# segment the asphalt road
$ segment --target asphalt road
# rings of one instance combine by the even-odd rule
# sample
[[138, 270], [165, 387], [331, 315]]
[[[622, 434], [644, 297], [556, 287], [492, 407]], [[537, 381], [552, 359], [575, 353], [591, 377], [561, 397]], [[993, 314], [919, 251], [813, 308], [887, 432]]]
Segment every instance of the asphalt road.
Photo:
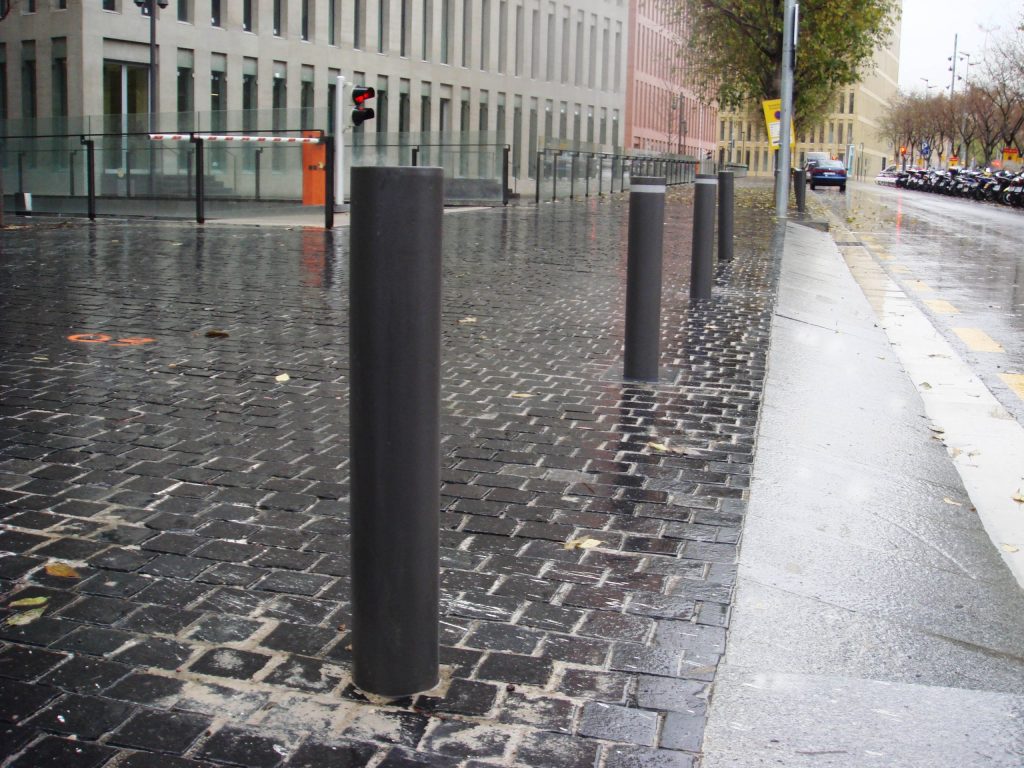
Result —
[[933, 324], [1003, 406], [1024, 425], [1024, 217], [1023, 211], [991, 203], [984, 203], [868, 184], [850, 184], [845, 196], [833, 188], [808, 193], [809, 197], [831, 208], [882, 265], [890, 277], [921, 307]]

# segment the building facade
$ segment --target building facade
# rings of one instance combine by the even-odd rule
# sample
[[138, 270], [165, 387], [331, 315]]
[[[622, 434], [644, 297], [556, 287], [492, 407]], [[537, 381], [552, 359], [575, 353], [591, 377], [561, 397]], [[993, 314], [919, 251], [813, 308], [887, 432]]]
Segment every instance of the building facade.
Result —
[[[895, 162], [897, 150], [880, 130], [880, 121], [890, 102], [898, 92], [900, 35], [898, 24], [889, 46], [876, 50], [871, 68], [858, 84], [839, 90], [833, 97], [831, 111], [814, 127], [797, 131], [793, 164], [802, 167], [808, 152], [828, 152], [832, 157], [846, 161], [851, 173], [857, 177], [873, 176], [886, 165]], [[769, 151], [765, 122], [759, 103], [746, 111], [723, 112], [719, 117], [717, 155], [719, 163], [745, 165], [751, 175], [770, 175], [774, 173], [774, 152]]]
[[150, 18], [131, 0], [19, 0], [0, 24], [0, 112], [7, 136], [50, 133], [206, 130], [218, 131], [326, 129], [333, 124], [333, 100], [337, 76], [376, 88], [375, 118], [358, 129], [383, 135], [419, 133], [457, 141], [510, 146], [512, 181], [528, 188], [536, 151], [550, 142], [612, 150], [624, 146], [628, 8], [625, 0], [173, 0], [157, 13], [155, 118], [149, 116]]
[[659, 0], [632, 0], [629, 13], [629, 49], [626, 103], [626, 147], [633, 150], [686, 155], [701, 157], [716, 149], [717, 107], [703, 103], [688, 73], [690, 69], [687, 59], [685, 19], [674, 9]]

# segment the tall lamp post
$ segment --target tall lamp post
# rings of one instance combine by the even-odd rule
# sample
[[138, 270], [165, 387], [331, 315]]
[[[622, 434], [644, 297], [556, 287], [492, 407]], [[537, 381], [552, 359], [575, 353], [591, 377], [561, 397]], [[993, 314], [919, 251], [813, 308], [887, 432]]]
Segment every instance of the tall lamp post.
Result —
[[157, 53], [156, 36], [157, 6], [162, 9], [168, 6], [170, 0], [134, 0], [135, 4], [142, 9], [143, 14], [148, 14], [150, 18], [150, 44], [149, 83], [148, 96], [149, 130], [154, 132], [157, 128], [156, 123], [156, 111], [158, 103], [157, 96]]

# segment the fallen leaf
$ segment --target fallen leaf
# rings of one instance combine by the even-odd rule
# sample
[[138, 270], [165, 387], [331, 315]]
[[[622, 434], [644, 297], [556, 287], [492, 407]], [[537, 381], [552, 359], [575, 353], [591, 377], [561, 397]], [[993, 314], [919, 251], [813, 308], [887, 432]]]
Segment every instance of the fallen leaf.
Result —
[[959, 507], [963, 505], [961, 503], [951, 499], [949, 497], [945, 497], [944, 496], [943, 501], [947, 504]]
[[40, 607], [12, 615], [7, 618], [4, 623], [8, 626], [23, 626], [33, 622], [42, 616], [45, 611], [45, 607]]
[[587, 537], [568, 541], [564, 545], [564, 549], [568, 550], [575, 549], [590, 549], [598, 546], [603, 542]]
[[655, 442], [649, 442], [647, 446], [653, 449], [664, 452], [668, 452], [669, 450], [668, 446], [664, 444]]
[[1020, 551], [1019, 547], [1014, 545], [1002, 543], [1002, 549], [1008, 553], [1016, 553]]
[[477, 318], [472, 316], [468, 316], [458, 320], [458, 324], [474, 324], [477, 322]]
[[290, 381], [290, 377], [287, 373], [283, 373], [275, 377], [275, 381], [282, 383]]
[[1012, 496], [1012, 500], [1018, 503], [1024, 503], [1024, 495], [1022, 495], [1021, 489], [1018, 489], [1016, 493]]
[[48, 575], [63, 578], [80, 578], [79, 574], [74, 568], [67, 564], [63, 563], [52, 563], [45, 566], [45, 571]]
[[944, 434], [944, 429], [936, 426], [930, 426], [930, 430], [938, 434]]
[[931, 390], [932, 386], [927, 382], [923, 382], [920, 384], [920, 388], [924, 390]]
[[205, 337], [210, 338], [229, 338], [229, 333], [225, 331], [216, 329], [212, 329], [205, 333]]
[[50, 599], [45, 596], [38, 596], [40, 597], [24, 598], [15, 601], [9, 604], [9, 607], [13, 608], [32, 607], [44, 605]]
[[511, 393], [510, 397], [515, 398], [523, 399], [532, 397], [534, 395], [531, 393], [525, 393], [517, 392], [515, 393]]

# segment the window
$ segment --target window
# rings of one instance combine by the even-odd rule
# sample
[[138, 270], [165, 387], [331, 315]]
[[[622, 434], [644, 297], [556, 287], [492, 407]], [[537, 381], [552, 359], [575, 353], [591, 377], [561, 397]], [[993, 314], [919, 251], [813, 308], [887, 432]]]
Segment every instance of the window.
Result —
[[431, 56], [431, 47], [433, 27], [433, 0], [423, 0], [423, 20], [421, 46], [422, 52], [422, 61], [429, 61]]
[[586, 141], [592, 145], [594, 142], [594, 115], [593, 106], [587, 108], [587, 134]]
[[302, 65], [300, 75], [301, 82], [300, 87], [300, 124], [303, 129], [314, 128], [315, 91], [314, 86], [314, 68], [309, 65]]
[[534, 178], [535, 172], [535, 167], [532, 161], [536, 156], [538, 147], [538, 98], [530, 98], [530, 109], [528, 127], [528, 139], [526, 169], [528, 178]]
[[579, 104], [574, 104], [573, 123], [573, 139], [579, 143], [581, 136], [581, 110]]
[[514, 76], [521, 76], [523, 67], [524, 23], [524, 10], [521, 5], [517, 5], [515, 9], [515, 29], [514, 52]]
[[594, 15], [591, 22], [590, 29], [589, 47], [588, 74], [587, 84], [589, 88], [594, 88], [596, 83], [597, 49], [597, 17]]
[[549, 81], [554, 81], [556, 49], [555, 47], [556, 25], [556, 17], [554, 11], [552, 10], [548, 13], [547, 22], [546, 80]]
[[838, 143], [843, 145], [844, 141], [843, 139], [844, 129], [844, 125], [841, 121], [838, 125]]
[[[211, 53], [210, 105], [210, 127], [213, 132], [224, 132], [227, 128], [227, 91], [226, 54], [220, 53]], [[215, 170], [222, 170], [226, 168], [228, 155], [226, 146], [221, 144], [210, 147], [209, 156], [210, 167]]]
[[569, 58], [571, 50], [570, 41], [570, 17], [567, 9], [562, 20], [562, 46], [561, 75], [560, 80], [562, 84], [568, 84], [569, 78]]
[[56, 10], [67, 10], [67, 0], [57, 0], [54, 6]]
[[621, 92], [621, 76], [622, 52], [621, 48], [622, 28], [621, 22], [616, 23], [614, 62], [614, 92], [618, 93]]
[[66, 117], [68, 113], [67, 39], [62, 37], [52, 39], [52, 116], [57, 117]]
[[[337, 115], [337, 100], [338, 96], [337, 79], [340, 75], [340, 70], [332, 68], [328, 69], [328, 130], [335, 133]], [[336, 133], [340, 134], [341, 130]]]
[[441, 133], [445, 133], [451, 131], [451, 85], [442, 85], [439, 101], [439, 121], [438, 128]]
[[481, 0], [481, 21], [480, 44], [480, 69], [485, 71], [488, 69], [490, 53], [490, 4], [491, 0]]
[[559, 138], [568, 138], [568, 106], [566, 102], [560, 102], [559, 111]]
[[117, 11], [118, 9], [116, 4], [116, 0], [102, 0], [102, 9], [108, 11]]
[[462, 38], [461, 39], [462, 45], [461, 66], [465, 68], [469, 68], [472, 57], [472, 12], [473, 0], [463, 0]]
[[522, 96], [518, 95], [514, 96], [513, 118], [512, 161], [513, 171], [513, 175], [518, 178], [521, 176], [523, 159], [522, 146]]
[[854, 92], [850, 92], [849, 97], [849, 107], [848, 111], [850, 115], [854, 114]]
[[311, 17], [310, 0], [301, 0], [301, 11], [300, 34], [302, 40], [306, 41], [310, 41]]
[[599, 139], [599, 143], [603, 145], [607, 142], [607, 108], [602, 107], [600, 111]]
[[481, 90], [479, 97], [478, 130], [482, 133], [488, 132], [489, 127], [489, 95], [487, 90]]
[[390, 44], [389, 36], [390, 20], [390, 0], [378, 0], [377, 49], [378, 53], [385, 53], [389, 50]]
[[285, 0], [273, 0], [273, 15], [272, 19], [273, 25], [273, 36], [284, 36], [285, 32], [284, 26], [286, 16], [284, 6]]
[[[258, 128], [258, 93], [257, 74], [258, 64], [256, 58], [244, 57], [243, 61], [242, 78], [242, 127], [245, 132], [255, 132]], [[249, 171], [255, 171], [257, 152], [255, 147], [247, 146], [242, 150], [243, 168]]]
[[338, 26], [339, 22], [338, 5], [339, 0], [328, 0], [327, 13], [328, 11], [328, 44], [334, 46], [338, 45]]
[[612, 148], [618, 148], [619, 144], [619, 114], [618, 110], [613, 110], [612, 117]]
[[[192, 0], [177, 0], [177, 20], [183, 22], [190, 22], [192, 18], [191, 9], [190, 7]], [[104, 9], [107, 9], [107, 5], [105, 0], [104, 5]], [[108, 9], [113, 11], [113, 8]]]
[[178, 113], [178, 130], [189, 131], [194, 130], [194, 54], [193, 50], [177, 49], [176, 99], [176, 109]]
[[440, 56], [440, 62], [443, 64], [449, 64], [450, 60], [453, 19], [453, 6], [454, 0], [441, 0], [441, 17]]
[[354, 47], [358, 49], [363, 49], [365, 41], [365, 13], [364, 4], [365, 0], [354, 0], [353, 5], [353, 19], [354, 27], [353, 31], [354, 39]]
[[420, 131], [424, 133], [430, 132], [431, 128], [431, 105], [432, 101], [431, 84], [427, 82], [421, 82], [421, 89], [420, 116], [421, 119]]
[[500, 0], [499, 11], [498, 56], [497, 69], [498, 73], [505, 73], [507, 64], [508, 13], [508, 7], [507, 0]]
[[496, 111], [496, 119], [497, 139], [498, 143], [503, 143], [505, 138], [506, 130], [506, 95], [503, 93], [498, 93], [498, 99]]
[[211, 26], [218, 27], [223, 27], [222, 21], [221, 0], [211, 0]]
[[540, 20], [539, 11], [533, 10], [531, 14], [531, 62], [530, 77], [536, 79], [540, 77]]
[[399, 52], [401, 57], [409, 57], [410, 53], [412, 13], [411, 4], [411, 0], [399, 0], [400, 4], [400, 50]]
[[8, 120], [7, 78], [6, 43], [0, 43], [0, 119], [4, 120]]
[[253, 7], [252, 9], [253, 0], [243, 0], [242, 7], [242, 27], [244, 31], [250, 32], [254, 32], [253, 19]]
[[411, 119], [411, 96], [410, 98], [411, 82], [407, 79], [400, 79], [399, 107], [399, 121], [398, 130], [402, 133], [406, 133], [410, 131]]
[[554, 109], [552, 100], [549, 99], [545, 101], [544, 113], [544, 135], [548, 140], [554, 137], [553, 131]]
[[22, 118], [33, 119], [37, 117], [37, 91], [36, 50], [35, 41], [24, 41], [21, 46], [22, 56], [21, 68]]
[[376, 129], [378, 133], [386, 133], [389, 127], [388, 116], [388, 106], [389, 78], [386, 76], [379, 76], [377, 80], [375, 99], [376, 97], [377, 109], [375, 110], [376, 124]]
[[578, 14], [576, 28], [575, 51], [576, 55], [575, 60], [575, 74], [574, 81], [575, 85], [579, 86], [583, 84], [584, 39], [585, 37], [584, 18], [584, 14], [581, 10]]
[[[276, 131], [284, 130], [287, 125], [287, 63], [280, 61], [273, 61], [273, 82], [271, 91], [272, 103], [272, 129]], [[272, 151], [272, 169], [279, 172], [287, 167], [287, 157], [282, 152], [282, 147], [274, 147]]]
[[840, 114], [844, 113], [845, 105], [845, 95], [840, 93], [838, 101], [838, 111]]

